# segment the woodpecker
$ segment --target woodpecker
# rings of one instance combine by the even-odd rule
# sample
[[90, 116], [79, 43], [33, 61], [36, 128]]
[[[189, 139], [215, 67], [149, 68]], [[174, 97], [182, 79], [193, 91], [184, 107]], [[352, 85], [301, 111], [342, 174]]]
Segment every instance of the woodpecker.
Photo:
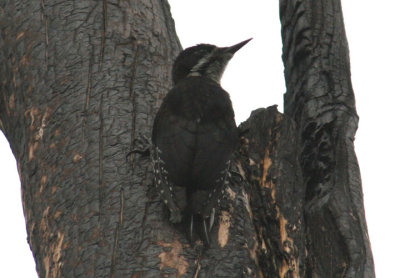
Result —
[[252, 39], [249, 39], [229, 47], [219, 47], [208, 44], [200, 44], [186, 49], [179, 54], [174, 63], [172, 71], [172, 75], [174, 86], [165, 97], [155, 118], [152, 133], [152, 157], [154, 169], [155, 185], [159, 191], [162, 199], [170, 212], [170, 223], [180, 223], [185, 216], [189, 221], [190, 240], [193, 240], [194, 228], [200, 227], [202, 238], [209, 244], [209, 233], [213, 225], [214, 217], [228, 172], [231, 157], [238, 142], [238, 133], [234, 117], [234, 113], [229, 95], [220, 85], [220, 80], [227, 64], [236, 52]]

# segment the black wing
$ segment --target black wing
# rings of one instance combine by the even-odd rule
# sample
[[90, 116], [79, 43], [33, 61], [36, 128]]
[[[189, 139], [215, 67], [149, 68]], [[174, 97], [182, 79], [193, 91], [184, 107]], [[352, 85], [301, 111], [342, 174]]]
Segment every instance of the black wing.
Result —
[[229, 160], [236, 146], [238, 139], [234, 115], [229, 96], [218, 84], [206, 78], [200, 77], [191, 77], [183, 80], [167, 94], [154, 122], [152, 139], [154, 144], [159, 150], [160, 159], [164, 163], [168, 182], [174, 186], [185, 187], [189, 198], [198, 190], [209, 191], [218, 187], [216, 180], [221, 178], [221, 174], [225, 172]]

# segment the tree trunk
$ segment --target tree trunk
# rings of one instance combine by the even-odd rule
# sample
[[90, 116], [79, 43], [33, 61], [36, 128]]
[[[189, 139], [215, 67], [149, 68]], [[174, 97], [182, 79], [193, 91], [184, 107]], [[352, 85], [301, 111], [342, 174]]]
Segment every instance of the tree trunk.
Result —
[[339, 0], [281, 0], [281, 17], [287, 92], [285, 96], [285, 114], [281, 114], [273, 107], [254, 111], [248, 120], [239, 127], [242, 143], [238, 151], [211, 236], [211, 247], [190, 246], [182, 226], [169, 223], [166, 210], [153, 186], [150, 158], [145, 151], [155, 113], [170, 85], [170, 71], [173, 60], [181, 49], [166, 1], [62, 1], [56, 2], [16, 0], [1, 3], [0, 72], [0, 127], [8, 139], [17, 161], [22, 187], [23, 203], [29, 241], [40, 277], [330, 277], [374, 277], [373, 265], [363, 208], [360, 177], [352, 143], [358, 122], [351, 86], [348, 53]]
[[304, 212], [307, 256], [307, 277], [374, 277], [373, 263], [364, 212], [360, 174], [353, 143], [358, 123], [358, 117], [356, 112], [354, 94], [352, 89], [349, 57], [340, 0], [280, 0], [283, 46], [283, 57], [287, 90], [285, 97], [285, 114], [295, 120], [298, 128], [298, 152], [306, 191]]

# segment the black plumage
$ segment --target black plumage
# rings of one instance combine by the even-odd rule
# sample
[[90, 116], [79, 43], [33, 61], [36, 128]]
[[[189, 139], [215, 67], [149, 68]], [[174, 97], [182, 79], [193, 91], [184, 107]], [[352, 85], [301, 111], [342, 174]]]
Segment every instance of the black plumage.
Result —
[[186, 216], [190, 218], [190, 237], [193, 233], [193, 216], [202, 219], [203, 232], [208, 242], [208, 233], [212, 226], [216, 206], [228, 171], [230, 160], [238, 141], [237, 129], [234, 118], [234, 113], [230, 99], [229, 94], [222, 89], [219, 82], [226, 65], [235, 52], [248, 42], [248, 40], [231, 47], [221, 48], [211, 45], [202, 44], [187, 49], [178, 56], [173, 67], [173, 76], [174, 86], [164, 99], [155, 119], [152, 136], [155, 183], [160, 192], [162, 198], [170, 211], [170, 221], [174, 223], [181, 222], [182, 218]]

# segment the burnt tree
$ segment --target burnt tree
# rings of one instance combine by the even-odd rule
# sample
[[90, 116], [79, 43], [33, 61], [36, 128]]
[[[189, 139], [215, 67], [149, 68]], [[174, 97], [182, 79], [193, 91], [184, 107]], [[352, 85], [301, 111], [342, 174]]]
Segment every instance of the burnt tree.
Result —
[[358, 121], [351, 81], [349, 56], [340, 0], [300, 1], [280, 0], [280, 12], [282, 27], [283, 53], [287, 91], [285, 95], [285, 114], [294, 120], [297, 125], [299, 160], [302, 170], [305, 193], [304, 217], [305, 223], [306, 247], [308, 251], [306, 277], [374, 277], [373, 263], [364, 212], [360, 174], [353, 143]]
[[339, 0], [281, 0], [280, 12], [282, 25], [283, 51], [287, 89], [284, 115], [274, 107], [258, 109], [239, 128], [241, 141], [211, 237], [211, 246], [205, 250], [200, 244], [192, 248], [188, 243], [182, 227], [169, 223], [166, 210], [152, 184], [153, 175], [148, 154], [146, 150], [154, 116], [163, 97], [170, 87], [170, 71], [173, 60], [181, 49], [167, 1], [70, 1], [19, 0], [0, 2], [0, 127], [6, 136], [16, 158], [22, 186], [23, 204], [29, 240], [39, 277], [375, 277], [364, 214], [360, 177], [353, 142], [358, 120], [350, 77], [348, 50]]

